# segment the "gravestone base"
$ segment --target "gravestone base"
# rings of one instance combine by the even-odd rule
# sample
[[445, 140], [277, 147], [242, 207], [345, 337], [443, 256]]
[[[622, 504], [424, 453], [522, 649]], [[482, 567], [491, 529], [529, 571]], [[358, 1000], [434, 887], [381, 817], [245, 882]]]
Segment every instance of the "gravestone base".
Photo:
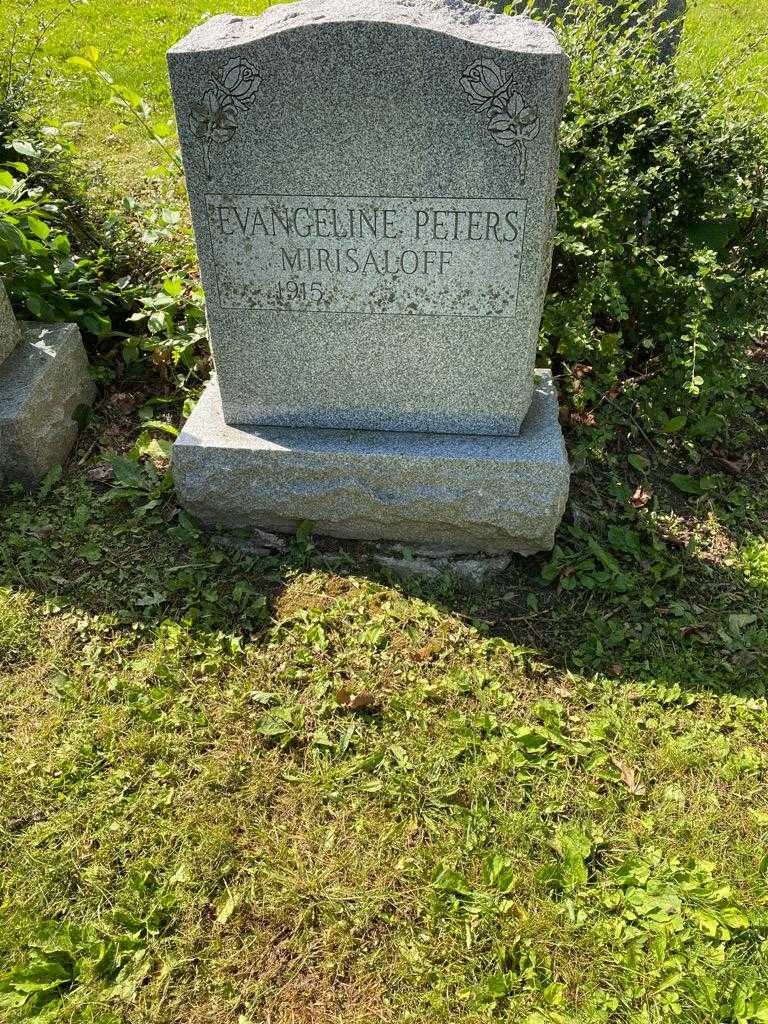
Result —
[[205, 524], [293, 532], [302, 521], [310, 521], [317, 533], [339, 538], [398, 542], [416, 547], [433, 546], [455, 553], [532, 553], [550, 549], [566, 503], [570, 472], [558, 417], [558, 401], [549, 371], [537, 371], [533, 400], [519, 436], [512, 437], [230, 425], [224, 422], [217, 380], [212, 379], [173, 447], [173, 473], [180, 503]]
[[93, 403], [96, 388], [89, 375], [87, 358], [78, 328], [72, 323], [41, 324], [22, 323], [22, 340], [0, 367], [0, 480], [19, 482], [31, 488], [55, 466], [64, 462], [76, 441], [79, 428], [73, 417], [78, 406]]

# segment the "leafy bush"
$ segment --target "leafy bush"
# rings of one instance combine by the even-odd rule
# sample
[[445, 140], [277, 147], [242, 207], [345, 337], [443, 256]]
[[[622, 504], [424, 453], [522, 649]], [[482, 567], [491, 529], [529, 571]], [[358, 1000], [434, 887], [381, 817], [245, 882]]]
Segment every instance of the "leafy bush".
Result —
[[[129, 196], [117, 202], [96, 185], [73, 144], [58, 127], [46, 125], [39, 111], [51, 70], [41, 62], [42, 45], [51, 27], [79, 1], [67, 0], [51, 14], [38, 0], [25, 0], [11, 5], [11, 30], [3, 48], [4, 68], [0, 80], [0, 270], [19, 318], [47, 321], [66, 320], [78, 323], [101, 378], [140, 374], [149, 367], [160, 390], [172, 384], [186, 384], [190, 373], [208, 376], [208, 360], [202, 290], [191, 273], [189, 230], [180, 225], [181, 212], [163, 207], [146, 208]], [[106, 87], [118, 112], [141, 126], [162, 149], [169, 165], [156, 169], [159, 175], [176, 179], [181, 166], [164, 140], [173, 135], [171, 124], [150, 120], [151, 107], [95, 66], [98, 52], [89, 46], [82, 57], [71, 58], [74, 66], [87, 65]]]
[[87, 246], [91, 251], [85, 254], [73, 220], [73, 205], [67, 202], [69, 197], [55, 194], [51, 186], [61, 179], [61, 167], [71, 152], [71, 144], [60, 142], [55, 128], [31, 138], [31, 133], [20, 126], [10, 111], [0, 112], [0, 273], [8, 282], [11, 294], [22, 316], [43, 321], [74, 320], [87, 332], [98, 337], [112, 332], [111, 311], [124, 303], [119, 285], [108, 278], [113, 260], [103, 246]]
[[35, 128], [14, 108], [0, 107], [0, 275], [5, 281], [19, 317], [43, 321], [67, 320], [79, 324], [92, 354], [104, 359], [103, 374], [140, 370], [149, 362], [165, 384], [168, 368], [179, 366], [185, 374], [199, 367], [204, 375], [208, 360], [202, 290], [183, 263], [173, 275], [166, 272], [163, 246], [179, 221], [178, 211], [144, 209], [132, 199], [126, 199], [120, 212], [103, 211], [95, 204], [79, 166], [76, 148], [54, 127]]
[[[619, 34], [607, 26], [594, 0], [573, 4], [573, 17], [556, 24], [572, 60], [571, 90], [561, 134], [562, 149], [558, 203], [559, 228], [542, 334], [545, 357], [559, 367], [577, 368], [577, 402], [588, 403], [610, 389], [620, 377], [664, 377], [664, 419], [682, 396], [701, 396], [697, 416], [702, 417], [732, 383], [738, 355], [744, 351], [746, 338], [765, 322], [768, 305], [768, 129], [765, 117], [751, 113], [730, 94], [724, 66], [698, 86], [679, 78], [673, 66], [658, 59], [664, 38], [651, 13], [637, 21], [633, 30]], [[628, 18], [638, 5], [626, 0], [622, 5]]]

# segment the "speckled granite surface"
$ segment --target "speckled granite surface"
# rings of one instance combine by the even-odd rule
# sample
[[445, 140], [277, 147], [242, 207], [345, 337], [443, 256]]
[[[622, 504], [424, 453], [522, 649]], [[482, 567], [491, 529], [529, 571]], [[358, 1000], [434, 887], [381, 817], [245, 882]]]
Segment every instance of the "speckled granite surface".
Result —
[[568, 62], [553, 34], [541, 22], [495, 15], [459, 0], [302, 0], [272, 7], [256, 19], [221, 15], [202, 24], [169, 51], [168, 60], [224, 415], [230, 423], [515, 434], [528, 411], [543, 297], [550, 270], [558, 157], [557, 133], [567, 86]]
[[47, 324], [21, 323], [22, 341], [0, 368], [0, 477], [7, 481], [17, 481], [33, 487], [50, 469], [66, 460], [77, 438], [78, 428], [72, 416], [79, 405], [93, 403], [95, 386], [88, 372], [88, 362], [79, 331], [73, 323]]
[[526, 554], [551, 548], [568, 494], [569, 468], [558, 419], [557, 399], [549, 372], [538, 371], [532, 404], [519, 437], [508, 437], [267, 427], [230, 426], [224, 422], [217, 381], [211, 381], [173, 447], [173, 473], [180, 502], [204, 523], [291, 532], [302, 520], [311, 520], [316, 532], [342, 538], [394, 540], [415, 545], [432, 545], [448, 551], [496, 553], [514, 551]]
[[0, 279], [0, 366], [7, 359], [21, 341], [22, 334], [20, 326], [14, 316], [2, 279]]

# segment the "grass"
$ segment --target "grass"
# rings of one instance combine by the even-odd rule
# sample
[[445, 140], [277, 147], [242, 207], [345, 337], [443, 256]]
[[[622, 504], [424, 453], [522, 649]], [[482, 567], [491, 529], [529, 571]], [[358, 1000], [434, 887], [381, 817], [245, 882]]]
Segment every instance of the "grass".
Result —
[[693, 78], [701, 76], [731, 55], [739, 53], [738, 61], [730, 68], [734, 89], [742, 91], [746, 104], [758, 103], [764, 107], [766, 103], [766, 77], [768, 73], [768, 0], [689, 0], [683, 45], [680, 57], [681, 72]]
[[[257, 558], [220, 547], [177, 518], [167, 480], [150, 470], [125, 478], [114, 452], [138, 434], [144, 393], [117, 393], [90, 424], [71, 473], [32, 496], [5, 493], [0, 571], [1, 814], [0, 1004], [7, 1020], [149, 1024], [523, 1020], [531, 1024], [574, 1022], [760, 1022], [768, 1018], [768, 800], [763, 782], [768, 764], [768, 494], [763, 425], [768, 405], [768, 369], [760, 348], [755, 351], [752, 416], [732, 425], [747, 460], [709, 467], [719, 485], [698, 499], [669, 485], [679, 454], [672, 436], [647, 451], [647, 477], [627, 463], [627, 442], [616, 434], [574, 479], [571, 508], [554, 556], [517, 561], [501, 579], [477, 592], [442, 583], [401, 585], [376, 569], [366, 549], [297, 539], [286, 552]], [[576, 464], [592, 432], [575, 428], [568, 441]], [[642, 508], [631, 502], [639, 482], [650, 499]]]

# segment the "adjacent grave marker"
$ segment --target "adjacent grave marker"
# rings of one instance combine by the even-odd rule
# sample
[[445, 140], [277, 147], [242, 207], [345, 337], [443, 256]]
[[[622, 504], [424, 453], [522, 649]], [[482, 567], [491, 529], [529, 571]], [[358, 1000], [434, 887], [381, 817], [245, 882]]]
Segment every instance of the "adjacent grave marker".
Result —
[[[627, 10], [628, 0], [582, 0], [584, 9], [588, 10], [596, 4], [609, 25], [620, 26], [623, 19], [625, 27], [637, 23], [637, 15], [653, 14], [658, 28], [662, 30], [659, 39], [660, 56], [665, 60], [670, 60], [675, 56], [682, 33], [682, 21], [687, 8], [686, 0], [639, 0], [634, 12]], [[554, 15], [567, 19], [573, 17], [577, 7], [573, 0], [532, 0], [533, 6], [529, 8], [529, 0], [512, 0], [511, 4], [505, 0], [494, 0], [491, 7], [499, 13], [510, 6], [517, 11], [529, 10], [534, 17], [546, 17]]]
[[64, 462], [77, 438], [78, 427], [73, 416], [79, 406], [92, 404], [95, 394], [95, 386], [89, 375], [87, 358], [78, 328], [72, 323], [43, 324], [16, 323], [1, 280], [0, 282], [0, 478], [33, 487], [52, 467]]
[[21, 342], [22, 334], [21, 328], [15, 318], [2, 281], [0, 279], [0, 366]]
[[550, 545], [567, 496], [568, 470], [551, 380], [533, 371], [542, 308], [551, 262], [558, 160], [557, 133], [567, 86], [568, 62], [551, 30], [526, 18], [499, 17], [457, 0], [301, 0], [271, 8], [258, 18], [216, 17], [197, 28], [169, 51], [169, 67], [204, 287], [217, 374], [174, 447], [174, 471], [181, 500], [205, 521], [291, 530], [302, 519], [333, 535], [389, 539], [461, 550], [537, 550]]

